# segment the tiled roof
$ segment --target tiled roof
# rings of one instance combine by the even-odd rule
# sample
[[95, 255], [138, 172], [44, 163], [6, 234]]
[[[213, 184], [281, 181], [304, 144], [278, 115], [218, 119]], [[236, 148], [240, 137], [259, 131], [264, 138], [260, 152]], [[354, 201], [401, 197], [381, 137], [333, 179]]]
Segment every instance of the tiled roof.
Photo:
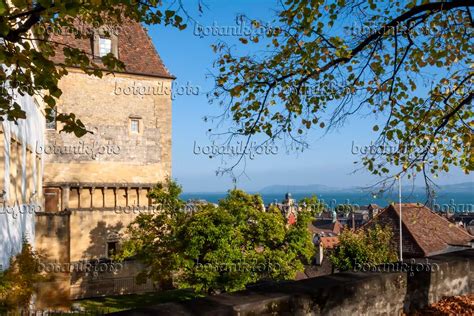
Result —
[[338, 234], [341, 232], [342, 226], [341, 224], [337, 219], [334, 223], [332, 219], [317, 219], [310, 223], [308, 229], [309, 227], [310, 232], [314, 234], [319, 233], [333, 233]]
[[330, 237], [320, 237], [320, 242], [325, 249], [331, 249], [338, 245], [339, 243], [339, 237], [337, 236], [332, 236]]
[[[469, 246], [470, 241], [474, 240], [474, 236], [470, 235], [467, 231], [448, 221], [448, 220], [432, 211], [423, 205], [412, 203], [402, 204], [402, 222], [407, 231], [416, 243], [422, 250], [426, 256], [437, 254], [449, 251], [456, 248], [456, 246]], [[382, 216], [382, 213], [391, 212], [399, 219], [400, 204], [394, 204], [389, 206], [381, 213], [376, 216], [374, 220]]]
[[[144, 27], [139, 23], [132, 21], [126, 21], [113, 32], [117, 34], [118, 42], [118, 59], [125, 63], [125, 73], [153, 76], [168, 78], [174, 78], [169, 72], [162, 61]], [[77, 40], [72, 33], [65, 32], [61, 34], [56, 33], [51, 36], [51, 40], [80, 49], [91, 56], [93, 51], [92, 38], [92, 34], [90, 39], [81, 38]], [[59, 46], [56, 51], [56, 55], [52, 59], [55, 63], [60, 63], [64, 61], [63, 46]], [[100, 65], [100, 61], [93, 61]]]

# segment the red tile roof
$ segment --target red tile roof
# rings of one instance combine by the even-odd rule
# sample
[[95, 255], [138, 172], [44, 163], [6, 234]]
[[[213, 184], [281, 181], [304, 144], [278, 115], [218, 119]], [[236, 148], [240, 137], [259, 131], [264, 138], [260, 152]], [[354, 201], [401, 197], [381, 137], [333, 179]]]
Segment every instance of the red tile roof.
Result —
[[340, 233], [342, 229], [342, 224], [337, 219], [335, 222], [331, 219], [317, 219], [308, 225], [308, 227], [309, 231], [314, 234], [323, 233], [329, 233], [340, 234]]
[[330, 237], [320, 237], [320, 242], [325, 249], [332, 249], [339, 244], [339, 237], [337, 236], [334, 236]]
[[[421, 249], [425, 256], [435, 255], [440, 253], [447, 252], [455, 246], [469, 246], [470, 241], [474, 240], [474, 236], [470, 235], [467, 231], [450, 222], [445, 218], [432, 211], [426, 206], [414, 203], [402, 204], [402, 221], [404, 228], [411, 236], [414, 241]], [[388, 212], [394, 215], [399, 219], [400, 208], [400, 204], [394, 204], [389, 206], [363, 227], [371, 226], [371, 222], [376, 222]]]
[[294, 225], [296, 222], [296, 218], [294, 213], [290, 213], [290, 215], [288, 217], [288, 224], [290, 225]]
[[[118, 38], [118, 59], [125, 63], [125, 73], [137, 74], [167, 78], [174, 78], [169, 72], [162, 61], [144, 27], [139, 23], [132, 21], [127, 21], [114, 30]], [[80, 49], [91, 56], [93, 51], [92, 38], [92, 34], [90, 39], [81, 38], [77, 40], [72, 33], [65, 32], [62, 34], [55, 33], [51, 36], [51, 40]], [[56, 51], [56, 55], [52, 59], [55, 63], [60, 63], [64, 61], [63, 46], [60, 46]]]

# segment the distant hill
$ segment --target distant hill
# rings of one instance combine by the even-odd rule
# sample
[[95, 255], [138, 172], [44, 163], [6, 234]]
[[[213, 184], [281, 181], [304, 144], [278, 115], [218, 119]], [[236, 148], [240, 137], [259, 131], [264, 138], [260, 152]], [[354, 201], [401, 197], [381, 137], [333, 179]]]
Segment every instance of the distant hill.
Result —
[[258, 192], [265, 194], [283, 194], [288, 192], [293, 193], [311, 193], [309, 192], [317, 193], [340, 192], [342, 189], [319, 184], [312, 184], [310, 185], [273, 185], [265, 187]]
[[[358, 192], [362, 190], [356, 187], [342, 188], [332, 187], [320, 184], [311, 184], [309, 185], [273, 185], [267, 186], [262, 189], [258, 192], [262, 194], [283, 194], [288, 192], [293, 193], [313, 193], [318, 194], [325, 193], [348, 192]], [[474, 182], [464, 182], [464, 183], [445, 185], [439, 185], [437, 191], [441, 192], [460, 193], [470, 193], [474, 194]], [[402, 189], [405, 192], [424, 192], [425, 188], [422, 186], [406, 186], [404, 185]]]
[[472, 193], [474, 196], [474, 182], [466, 182], [462, 183], [447, 185], [441, 185], [440, 187], [441, 191], [448, 192]]

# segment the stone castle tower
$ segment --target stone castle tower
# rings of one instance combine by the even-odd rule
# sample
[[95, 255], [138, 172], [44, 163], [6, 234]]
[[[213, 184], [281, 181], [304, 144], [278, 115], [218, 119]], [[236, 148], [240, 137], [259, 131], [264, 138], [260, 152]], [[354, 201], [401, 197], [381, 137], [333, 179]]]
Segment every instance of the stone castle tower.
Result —
[[[151, 205], [146, 195], [156, 183], [171, 175], [171, 86], [174, 78], [165, 67], [145, 29], [138, 23], [129, 22], [108, 32], [98, 29], [92, 31], [89, 39], [77, 39], [72, 35], [54, 35], [54, 40], [80, 49], [94, 56], [94, 62], [100, 64], [100, 57], [110, 53], [126, 64], [126, 71], [109, 74], [105, 72], [102, 78], [87, 75], [78, 68], [68, 68], [68, 75], [62, 78], [59, 85], [63, 93], [58, 102], [56, 113], [74, 113], [92, 133], [79, 138], [72, 134], [58, 133], [61, 128], [54, 120], [47, 122], [44, 148], [40, 148], [44, 153], [44, 194], [45, 212], [37, 216], [36, 229], [37, 249], [53, 262], [72, 263], [84, 260], [109, 258], [120, 246], [121, 237], [125, 229], [139, 214], [133, 210]], [[70, 297], [77, 298], [106, 293], [114, 294], [140, 291], [125, 279], [134, 274], [131, 267], [130, 273], [122, 272], [120, 286], [113, 280], [92, 289], [88, 281], [75, 276], [71, 282]], [[60, 48], [53, 62], [60, 63], [65, 60]]]

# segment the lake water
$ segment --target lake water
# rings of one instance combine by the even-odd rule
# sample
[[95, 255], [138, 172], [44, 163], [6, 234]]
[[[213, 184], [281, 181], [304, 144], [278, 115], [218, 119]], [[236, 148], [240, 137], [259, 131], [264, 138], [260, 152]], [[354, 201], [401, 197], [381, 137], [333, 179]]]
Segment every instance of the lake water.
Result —
[[[375, 197], [370, 194], [357, 192], [336, 192], [330, 193], [316, 194], [319, 200], [324, 202], [327, 206], [334, 207], [339, 204], [366, 205], [373, 203], [383, 207], [393, 202], [398, 203], [398, 195], [394, 194], [379, 197]], [[445, 210], [449, 209], [458, 212], [468, 211], [469, 212], [474, 212], [474, 193], [456, 192], [440, 192], [434, 200], [434, 210]], [[185, 200], [197, 200], [199, 199], [214, 203], [218, 203], [219, 200], [225, 198], [226, 193], [184, 193], [180, 196]], [[412, 192], [402, 196], [402, 203], [426, 203], [426, 194], [419, 192]], [[284, 198], [284, 194], [262, 194], [265, 205], [275, 201], [281, 202]], [[296, 193], [291, 195], [297, 201], [305, 197], [310, 197], [313, 193]]]

